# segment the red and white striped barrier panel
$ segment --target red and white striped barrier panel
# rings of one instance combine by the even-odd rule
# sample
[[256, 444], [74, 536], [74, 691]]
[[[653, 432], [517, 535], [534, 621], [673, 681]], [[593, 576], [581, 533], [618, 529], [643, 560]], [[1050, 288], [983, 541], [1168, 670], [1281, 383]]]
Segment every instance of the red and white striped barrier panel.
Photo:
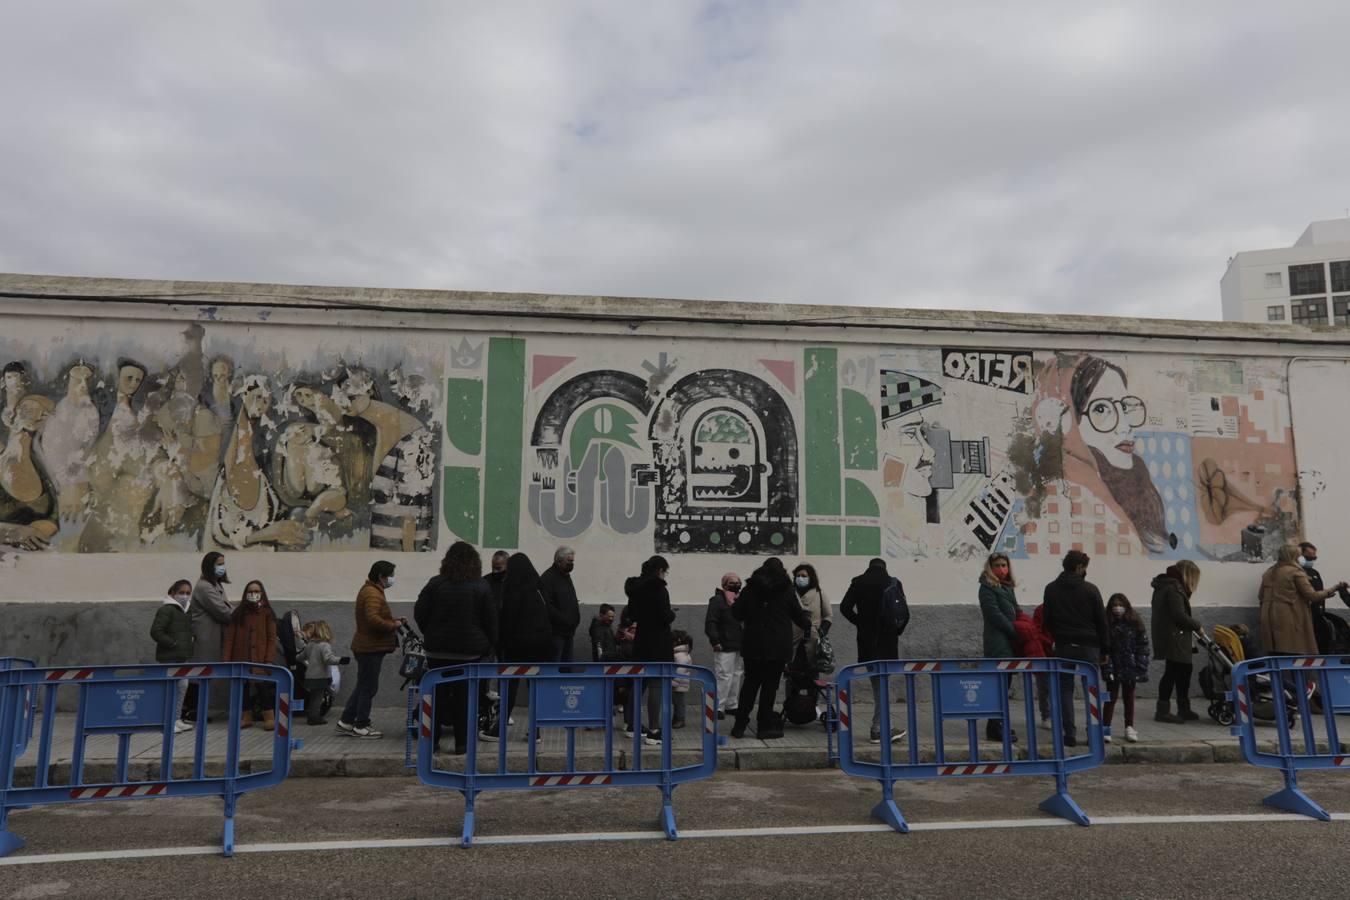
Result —
[[915, 662], [905, 663], [903, 667], [903, 671], [908, 672], [919, 672], [940, 671], [941, 667], [941, 663], [936, 661], [928, 661], [926, 662]]
[[1006, 764], [967, 764], [965, 765], [951, 765], [943, 766], [938, 769], [938, 775], [945, 776], [990, 775], [1005, 774], [1010, 771], [1010, 766]]
[[1087, 686], [1088, 704], [1088, 711], [1093, 722], [1100, 722], [1100, 714], [1099, 689], [1094, 685]]
[[606, 785], [612, 783], [612, 776], [608, 775], [554, 775], [531, 778], [530, 787], [543, 787], [581, 785]]
[[424, 695], [422, 699], [420, 719], [422, 737], [426, 738], [432, 736], [432, 700], [430, 696]]
[[504, 665], [498, 667], [498, 673], [503, 676], [522, 676], [537, 675], [540, 670], [538, 666], [520, 666]]
[[1022, 660], [1012, 660], [1002, 661], [998, 663], [997, 668], [1001, 670], [1023, 670], [1032, 668], [1032, 661], [1027, 659]]
[[289, 704], [290, 700], [289, 696], [283, 693], [278, 695], [278, 714], [275, 726], [278, 736], [284, 738], [288, 736], [288, 724], [290, 720], [290, 708]]
[[1323, 667], [1328, 661], [1324, 658], [1297, 658], [1292, 661], [1291, 666], [1298, 668]]
[[212, 666], [190, 666], [177, 669], [172, 672], [172, 676], [176, 678], [203, 677], [211, 675], [212, 671]]
[[839, 725], [842, 730], [848, 730], [850, 727], [850, 703], [848, 691], [841, 688], [838, 693], [838, 707]]
[[70, 791], [71, 800], [114, 798], [126, 798], [144, 796], [156, 796], [162, 793], [168, 786], [164, 783], [120, 787], [110, 786], [94, 788], [77, 788]]
[[716, 729], [716, 699], [711, 693], [704, 692], [704, 707], [705, 729], [706, 733], [713, 733]]
[[644, 671], [644, 666], [640, 665], [617, 665], [613, 666], [607, 666], [604, 670], [604, 675], [641, 675]]
[[87, 669], [59, 669], [48, 672], [46, 676], [46, 681], [50, 682], [55, 681], [64, 681], [85, 680], [89, 679], [93, 676], [94, 670], [85, 668]]

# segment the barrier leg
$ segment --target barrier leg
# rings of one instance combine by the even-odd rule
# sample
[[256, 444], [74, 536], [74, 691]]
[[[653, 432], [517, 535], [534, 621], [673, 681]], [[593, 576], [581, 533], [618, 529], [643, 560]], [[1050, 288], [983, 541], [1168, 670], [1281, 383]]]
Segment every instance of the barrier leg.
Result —
[[661, 787], [662, 793], [662, 810], [660, 822], [662, 829], [669, 840], [675, 840], [678, 836], [673, 809], [673, 786], [664, 783]]
[[223, 848], [223, 856], [232, 858], [235, 848], [234, 819], [236, 808], [236, 798], [233, 793], [227, 793], [224, 799]]
[[909, 829], [907, 824], [894, 800], [893, 793], [893, 783], [889, 781], [882, 781], [883, 799], [872, 811], [872, 816], [887, 824], [895, 830], [901, 833], [907, 833]]
[[25, 846], [25, 840], [9, 830], [7, 821], [9, 812], [7, 808], [0, 807], [0, 857], [4, 857]]
[[1262, 800], [1264, 804], [1298, 814], [1326, 821], [1331, 821], [1331, 815], [1322, 807], [1305, 794], [1297, 785], [1296, 772], [1292, 770], [1285, 770], [1286, 787]]
[[461, 839], [461, 847], [470, 848], [473, 842], [475, 825], [475, 804], [477, 791], [466, 790], [462, 792], [465, 799], [465, 807], [463, 827]]
[[1056, 776], [1056, 793], [1038, 805], [1041, 810], [1083, 826], [1090, 825], [1090, 819], [1068, 793], [1067, 775], [1059, 772]]

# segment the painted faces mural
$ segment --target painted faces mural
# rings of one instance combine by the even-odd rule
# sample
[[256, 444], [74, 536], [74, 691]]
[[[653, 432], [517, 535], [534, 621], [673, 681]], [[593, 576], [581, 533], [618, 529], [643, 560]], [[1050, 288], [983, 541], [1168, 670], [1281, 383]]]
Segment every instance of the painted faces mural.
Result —
[[435, 418], [443, 372], [435, 345], [359, 348], [354, 357], [397, 362], [389, 367], [348, 363], [312, 349], [296, 352], [293, 347], [313, 345], [277, 330], [256, 335], [241, 327], [148, 327], [130, 349], [137, 357], [107, 353], [108, 336], [69, 332], [45, 342], [48, 360], [12, 361], [6, 368], [0, 475], [0, 543], [21, 549], [88, 553], [202, 549], [433, 549], [436, 542], [436, 486], [440, 427]]

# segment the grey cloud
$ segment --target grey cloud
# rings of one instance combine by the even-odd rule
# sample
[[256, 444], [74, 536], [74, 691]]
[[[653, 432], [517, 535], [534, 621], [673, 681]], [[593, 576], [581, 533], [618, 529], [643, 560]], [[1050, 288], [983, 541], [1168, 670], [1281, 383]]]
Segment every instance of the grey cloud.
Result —
[[1077, 4], [954, 4], [936, 11], [885, 3], [438, 4], [40, 4], [12, 9], [0, 72], [9, 126], [0, 133], [0, 270], [1041, 311], [1217, 318], [1219, 277], [1231, 252], [1291, 242], [1308, 220], [1342, 215], [1346, 205], [1343, 35], [1350, 23], [1344, 4], [1142, 3], [1111, 7]]

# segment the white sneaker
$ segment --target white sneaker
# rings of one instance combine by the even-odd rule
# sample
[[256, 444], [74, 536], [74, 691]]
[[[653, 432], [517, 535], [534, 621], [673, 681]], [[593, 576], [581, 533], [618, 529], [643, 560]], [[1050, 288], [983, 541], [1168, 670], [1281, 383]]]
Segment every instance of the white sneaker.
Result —
[[1128, 725], [1125, 731], [1126, 740], [1131, 743], [1138, 742], [1139, 738], [1139, 734], [1135, 728]]
[[178, 734], [190, 731], [194, 728], [193, 723], [180, 719], [175, 722], [174, 729], [174, 733]]
[[1104, 742], [1108, 744], [1112, 742], [1112, 735], [1106, 732], [1103, 736]]
[[383, 737], [383, 733], [370, 726], [364, 727], [354, 727], [349, 733], [350, 735], [358, 738], [375, 739], [379, 739]]
[[336, 724], [336, 731], [338, 734], [351, 735], [355, 732], [355, 726], [340, 719]]

